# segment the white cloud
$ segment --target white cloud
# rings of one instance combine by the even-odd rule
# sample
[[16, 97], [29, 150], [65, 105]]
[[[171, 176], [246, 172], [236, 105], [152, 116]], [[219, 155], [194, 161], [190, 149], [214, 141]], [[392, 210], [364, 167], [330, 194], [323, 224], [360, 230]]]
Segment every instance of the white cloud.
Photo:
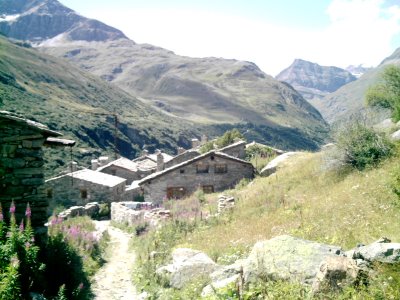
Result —
[[376, 65], [393, 51], [390, 45], [393, 36], [400, 32], [400, 5], [384, 7], [384, 0], [333, 0], [327, 10], [330, 20], [329, 26], [310, 30], [301, 29], [301, 24], [298, 28], [280, 26], [272, 24], [267, 21], [253, 20], [247, 18], [208, 11], [181, 10], [177, 9], [163, 10], [148, 9], [128, 10], [117, 10], [113, 8], [106, 11], [92, 11], [89, 16], [103, 21], [122, 30], [131, 38], [137, 42], [154, 44], [176, 52], [177, 54], [197, 57], [212, 56], [252, 61], [259, 65], [265, 72], [274, 75], [286, 67], [296, 58], [306, 59], [324, 65], [333, 65], [344, 67], [350, 64], [357, 64]]

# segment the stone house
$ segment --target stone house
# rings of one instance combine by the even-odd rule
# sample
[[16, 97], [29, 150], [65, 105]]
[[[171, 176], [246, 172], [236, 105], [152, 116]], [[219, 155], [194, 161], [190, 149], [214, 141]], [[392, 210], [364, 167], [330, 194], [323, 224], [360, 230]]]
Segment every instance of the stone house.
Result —
[[164, 169], [169, 168], [173, 166], [194, 158], [201, 155], [201, 154], [198, 150], [192, 149], [188, 149], [190, 150], [186, 150], [183, 152], [178, 154], [168, 161], [164, 163]]
[[246, 156], [246, 142], [241, 140], [234, 143], [220, 149], [218, 149], [218, 151], [237, 158], [244, 159]]
[[[53, 146], [57, 144], [57, 140], [51, 140], [51, 137], [56, 137], [62, 134], [51, 130], [46, 125], [29, 120], [6, 111], [0, 111], [0, 201], [4, 212], [8, 212], [11, 202], [14, 201], [16, 208], [16, 217], [18, 222], [25, 217], [25, 210], [28, 202], [30, 205], [32, 213], [31, 219], [33, 227], [42, 227], [47, 220], [47, 214], [48, 200], [46, 197], [44, 186], [43, 153], [42, 147], [46, 144], [47, 139], [50, 138], [49, 143]], [[5, 217], [8, 217], [8, 213], [4, 213]]]
[[191, 194], [199, 188], [202, 188], [204, 192], [208, 193], [221, 191], [232, 187], [244, 178], [252, 179], [254, 176], [254, 167], [248, 162], [228, 155], [224, 153], [213, 151], [209, 152], [150, 175], [138, 182], [143, 192], [145, 200], [156, 204], [160, 204], [164, 198], [178, 199]]
[[126, 158], [122, 157], [118, 159], [113, 161], [112, 161], [105, 165], [97, 169], [96, 171], [119, 177], [127, 179], [125, 184], [130, 185], [133, 181], [138, 180], [150, 174], [151, 173], [146, 170], [141, 169], [139, 164], [132, 161]]
[[52, 213], [52, 211], [56, 206], [61, 205], [65, 207], [77, 206], [83, 206], [90, 202], [108, 203], [121, 201], [125, 200], [126, 179], [100, 172], [95, 171], [88, 169], [84, 169], [47, 180], [45, 184], [46, 188], [47, 199], [49, 202], [49, 213]]

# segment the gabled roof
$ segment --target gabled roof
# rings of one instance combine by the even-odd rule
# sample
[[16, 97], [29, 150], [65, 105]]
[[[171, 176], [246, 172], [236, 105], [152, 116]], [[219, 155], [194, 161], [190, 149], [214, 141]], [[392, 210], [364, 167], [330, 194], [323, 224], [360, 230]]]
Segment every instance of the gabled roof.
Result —
[[65, 175], [53, 178], [46, 180], [46, 182], [53, 181], [59, 179], [63, 177], [70, 177], [101, 185], [109, 187], [113, 187], [122, 183], [126, 181], [126, 179], [116, 176], [111, 175], [104, 173], [95, 171], [88, 169], [84, 169], [75, 172], [69, 173]]
[[36, 130], [42, 132], [44, 136], [52, 136], [54, 137], [63, 135], [61, 133], [51, 130], [45, 125], [28, 119], [23, 118], [23, 117], [7, 111], [0, 110], [0, 119], [3, 119], [10, 120], [25, 126]]
[[214, 150], [201, 155], [194, 158], [173, 166], [169, 168], [163, 170], [152, 174], [140, 180], [138, 183], [140, 185], [146, 182], [162, 176], [170, 172], [185, 166], [193, 163], [197, 161], [212, 155], [219, 157], [221, 157], [227, 159], [244, 164], [245, 164], [249, 165], [253, 167], [252, 164], [244, 160], [228, 155], [224, 153], [215, 151]]
[[97, 171], [101, 172], [102, 170], [107, 168], [111, 166], [114, 166], [122, 168], [133, 172], [137, 172], [138, 168], [138, 164], [124, 157], [119, 158], [119, 159], [112, 161], [109, 163], [103, 166], [98, 168]]

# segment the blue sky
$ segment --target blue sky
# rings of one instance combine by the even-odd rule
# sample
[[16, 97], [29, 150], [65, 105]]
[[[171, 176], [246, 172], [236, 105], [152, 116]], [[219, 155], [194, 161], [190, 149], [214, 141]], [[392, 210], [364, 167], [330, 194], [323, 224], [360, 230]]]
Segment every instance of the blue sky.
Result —
[[87, 17], [95, 18], [121, 30], [129, 37], [139, 43], [150, 43], [173, 51], [178, 54], [197, 57], [212, 56], [252, 61], [261, 67], [266, 73], [274, 75], [291, 64], [295, 58], [301, 58], [325, 65], [332, 65], [343, 67], [354, 64], [376, 65], [400, 46], [400, 0], [246, 0], [204, 0], [200, 1], [180, 0], [112, 0], [61, 0], [62, 3]]

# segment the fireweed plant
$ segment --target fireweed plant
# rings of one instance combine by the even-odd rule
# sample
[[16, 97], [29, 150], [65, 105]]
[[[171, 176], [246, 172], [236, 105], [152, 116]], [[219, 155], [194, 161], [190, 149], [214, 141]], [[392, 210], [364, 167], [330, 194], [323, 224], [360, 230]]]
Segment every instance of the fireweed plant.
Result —
[[38, 257], [39, 247], [35, 245], [34, 232], [31, 226], [31, 210], [28, 203], [25, 214], [25, 223], [23, 219], [19, 226], [16, 222], [15, 213], [16, 207], [13, 201], [9, 211], [11, 224], [7, 225], [4, 219], [5, 216], [0, 203], [0, 299], [7, 300], [21, 299], [26, 298], [36, 283], [39, 281], [44, 269], [44, 265], [39, 262]]

